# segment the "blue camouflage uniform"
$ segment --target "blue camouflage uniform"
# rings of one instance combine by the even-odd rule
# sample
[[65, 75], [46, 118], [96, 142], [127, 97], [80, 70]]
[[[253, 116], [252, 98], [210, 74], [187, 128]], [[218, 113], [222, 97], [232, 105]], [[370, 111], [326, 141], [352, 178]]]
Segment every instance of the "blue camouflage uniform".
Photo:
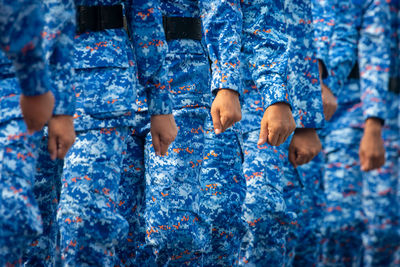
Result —
[[[146, 244], [153, 253], [154, 259], [158, 265], [200, 264], [205, 250], [204, 241], [206, 237], [204, 222], [201, 218], [199, 200], [201, 193], [200, 173], [203, 160], [205, 123], [211, 102], [211, 94], [209, 89], [210, 71], [208, 55], [202, 41], [185, 38], [167, 40], [169, 49], [166, 59], [166, 64], [169, 68], [168, 75], [173, 102], [173, 112], [178, 128], [178, 134], [174, 142], [170, 145], [167, 156], [157, 158], [154, 153], [148, 153], [145, 158], [146, 182], [146, 202], [145, 206], [146, 236]], [[161, 0], [161, 8], [163, 17], [170, 17], [200, 19], [200, 11], [199, 0], [177, 0], [171, 1]]]
[[[244, 203], [243, 219], [246, 223], [245, 234], [241, 246], [239, 264], [266, 265], [278, 266], [283, 264], [285, 249], [286, 226], [289, 216], [286, 212], [280, 181], [282, 171], [280, 158], [288, 157], [280, 147], [276, 148], [268, 146], [257, 147], [260, 123], [264, 110], [272, 104], [279, 102], [289, 103], [289, 96], [286, 87], [286, 73], [288, 56], [287, 43], [287, 37], [285, 33], [285, 18], [283, 1], [222, 1], [214, 1], [210, 15], [219, 16], [223, 19], [214, 19], [215, 25], [219, 26], [219, 34], [211, 34], [208, 38], [208, 46], [210, 51], [215, 51], [216, 58], [212, 59], [213, 83], [219, 85], [214, 88], [228, 88], [233, 89], [242, 86], [243, 108], [243, 120], [239, 123], [243, 130], [244, 163], [243, 168], [246, 181], [246, 193]], [[227, 47], [231, 52], [222, 54], [221, 47]], [[229, 21], [230, 25], [224, 28], [224, 22]], [[242, 83], [238, 81], [240, 76], [243, 77]], [[238, 56], [240, 49], [244, 52]], [[213, 21], [212, 17], [207, 20]]]
[[[75, 98], [73, 92], [72, 76], [73, 74], [72, 62], [74, 37], [75, 33], [75, 7], [72, 0], [45, 0], [43, 4], [46, 23], [42, 34], [44, 47], [46, 52], [46, 60], [50, 63], [51, 77], [50, 85], [61, 93], [55, 94], [56, 104], [54, 115], [66, 115], [73, 116], [75, 109]], [[35, 182], [33, 187], [35, 196], [38, 203], [42, 219], [43, 230], [43, 234], [33, 240], [24, 253], [24, 264], [28, 265], [55, 266], [57, 241], [59, 231], [56, 221], [56, 217], [61, 187], [61, 178], [63, 166], [63, 161], [58, 159], [54, 161], [50, 159], [47, 143], [48, 141], [46, 130], [38, 146], [38, 156], [37, 160]], [[68, 106], [62, 106], [64, 103], [72, 103]]]
[[[76, 141], [66, 157], [63, 172], [61, 196], [57, 218], [61, 234], [61, 259], [64, 265], [104, 265], [111, 266], [120, 262], [115, 248], [124, 241], [128, 233], [129, 225], [118, 208], [119, 188], [130, 132], [129, 127], [137, 124], [134, 114], [136, 109], [135, 101], [140, 85], [137, 77], [141, 76], [138, 58], [135, 53], [135, 46], [131, 41], [126, 30], [121, 28], [84, 32], [75, 36], [75, 45], [73, 63], [75, 70], [75, 92], [76, 100], [75, 127], [77, 131]], [[80, 1], [76, 0], [75, 6], [94, 6], [123, 5], [129, 31], [142, 35], [149, 33], [149, 28], [144, 26], [147, 22], [157, 26], [151, 29], [159, 33], [150, 36], [162, 37], [161, 18], [157, 1], [126, 1], [110, 0], [98, 1], [94, 0]], [[167, 81], [162, 78], [155, 83], [149, 82], [145, 90], [147, 96], [150, 115], [171, 114], [171, 104]], [[167, 47], [162, 38], [146, 40], [152, 45], [156, 45], [158, 49], [145, 54], [145, 58], [153, 57], [157, 68], [163, 65]]]
[[[400, 97], [398, 92], [400, 84], [398, 82], [399, 73], [398, 40], [398, 29], [399, 25], [398, 16], [400, 5], [400, 1], [390, 1], [388, 6], [390, 14], [386, 20], [380, 23], [390, 25], [390, 55], [389, 90], [385, 99], [385, 105], [387, 109], [382, 135], [386, 152], [385, 157], [385, 164], [377, 170], [363, 173], [363, 209], [366, 220], [366, 230], [363, 234], [364, 257], [362, 262], [366, 266], [385, 266], [395, 263], [394, 252], [400, 245], [398, 192], [399, 180], [399, 161], [398, 163], [399, 151], [400, 131], [398, 122], [399, 114]], [[362, 99], [364, 115], [376, 105], [381, 104], [374, 94], [368, 95], [369, 91], [365, 91]], [[371, 79], [368, 75], [367, 78], [360, 81], [361, 86], [371, 87]], [[359, 55], [368, 59], [372, 48], [371, 47], [368, 51], [366, 47], [364, 54]], [[388, 37], [385, 41], [379, 40], [372, 43], [389, 42]], [[373, 56], [368, 62], [378, 62]], [[387, 67], [387, 65], [381, 66], [378, 67]]]
[[[293, 113], [296, 123], [297, 129], [308, 128], [323, 128], [324, 120], [317, 59], [323, 51], [323, 46], [319, 47], [321, 51], [316, 52], [317, 43], [312, 40], [314, 29], [311, 2], [307, 1], [285, 1], [285, 8], [287, 19], [287, 28], [289, 39], [290, 58], [288, 68], [288, 89], [291, 94]], [[320, 196], [319, 185], [321, 171], [317, 164], [312, 172], [304, 172], [301, 167], [295, 169], [289, 161], [284, 161], [283, 193], [289, 211], [297, 214], [297, 219], [291, 226], [287, 237], [285, 266], [295, 265], [300, 266], [304, 264], [309, 265], [315, 263], [317, 258], [319, 221], [322, 211], [318, 201]]]
[[[242, 216], [242, 206], [244, 201], [246, 185], [242, 167], [243, 158], [241, 130], [238, 123], [220, 135], [215, 134], [211, 116], [209, 114], [206, 125], [204, 158], [201, 176], [201, 188], [200, 209], [202, 217], [206, 223], [207, 231], [206, 246], [207, 250], [204, 255], [202, 265], [207, 266], [234, 266], [238, 259], [241, 240], [246, 226]], [[202, 17], [206, 44], [212, 64], [211, 91], [216, 93], [218, 89], [227, 88], [235, 91], [242, 95], [241, 89], [240, 64], [240, 34], [243, 27], [239, 23], [243, 16], [236, 6], [231, 7], [231, 1], [203, 1], [202, 6], [205, 13]], [[231, 38], [220, 38], [220, 32], [226, 33], [228, 31], [235, 31]]]
[[[378, 233], [368, 226], [370, 217], [366, 211], [372, 207], [363, 208], [362, 204], [370, 203], [374, 186], [365, 179], [360, 169], [358, 151], [363, 132], [363, 124], [366, 119], [372, 117], [379, 118], [383, 120], [387, 119], [386, 102], [386, 94], [388, 82], [389, 60], [388, 40], [389, 28], [387, 3], [380, 1], [353, 1], [354, 7], [348, 6], [352, 2], [341, 3], [339, 7], [348, 9], [346, 13], [340, 11], [336, 15], [336, 19], [327, 66], [329, 76], [325, 81], [337, 98], [338, 102], [338, 109], [321, 134], [323, 138], [325, 161], [324, 187], [326, 196], [326, 211], [323, 229], [323, 238], [321, 263], [328, 266], [350, 266], [361, 263], [362, 257], [362, 241], [361, 236], [367, 226], [367, 233]], [[374, 237], [368, 238], [366, 233], [363, 238], [368, 246], [375, 246], [380, 243]], [[354, 57], [357, 57], [359, 70], [352, 68]], [[374, 249], [367, 248], [365, 259], [369, 258]], [[336, 72], [329, 71], [336, 62]], [[368, 265], [368, 259], [364, 264]]]
[[[298, 44], [295, 38], [290, 40], [291, 49], [286, 49], [288, 37], [285, 33], [286, 27], [294, 31], [293, 25], [286, 25], [286, 14], [284, 2], [273, 1], [241, 2], [230, 1], [227, 9], [216, 9], [216, 13], [226, 11], [225, 19], [231, 21], [231, 31], [225, 30], [220, 38], [230, 44], [236, 44], [243, 52], [242, 57], [213, 62], [216, 70], [222, 72], [221, 77], [228, 76], [227, 68], [231, 68], [241, 61], [240, 69], [243, 80], [243, 119], [240, 124], [244, 132], [244, 173], [247, 186], [244, 207], [244, 214], [243, 218], [247, 224], [246, 231], [241, 248], [241, 254], [239, 260], [239, 265], [271, 265], [278, 266], [284, 264], [286, 236], [294, 218], [293, 213], [288, 212], [283, 197], [283, 161], [287, 160], [288, 145], [290, 141], [279, 147], [272, 147], [268, 145], [257, 147], [260, 123], [265, 109], [271, 105], [278, 102], [290, 103], [290, 97], [295, 99], [294, 114], [298, 123], [306, 125], [313, 116], [317, 116], [315, 111], [319, 109], [318, 104], [313, 106], [308, 102], [302, 102], [300, 98], [306, 97], [286, 87], [286, 74], [289, 55], [293, 57], [293, 62], [297, 61], [294, 48]], [[318, 94], [319, 90], [314, 87], [305, 90], [309, 95]], [[241, 45], [237, 41], [238, 29], [242, 25], [242, 34]], [[311, 59], [313, 52], [312, 47], [310, 58], [306, 57], [304, 61], [311, 60], [316, 68], [316, 61]], [[314, 77], [318, 80], [318, 76], [309, 75], [306, 79], [311, 81]], [[307, 63], [303, 68], [307, 69], [313, 65]], [[309, 115], [305, 110], [311, 109]], [[292, 68], [297, 67], [292, 63]], [[319, 116], [322, 123], [322, 116]]]
[[[56, 64], [47, 56], [51, 54], [57, 55], [51, 58], [56, 60], [65, 56], [65, 51], [59, 50], [49, 44], [45, 31], [44, 15], [49, 11], [43, 9], [41, 1], [12, 1], [12, 3], [0, 3], [1, 17], [0, 23], [1, 39], [1, 47], [12, 60], [12, 63], [2, 52], [0, 56], [0, 108], [1, 112], [0, 123], [2, 173], [1, 178], [1, 196], [0, 207], [1, 217], [0, 226], [2, 230], [0, 240], [0, 265], [15, 264], [21, 264], [23, 250], [28, 247], [30, 242], [40, 234], [45, 225], [41, 220], [41, 208], [36, 201], [34, 184], [35, 166], [37, 162], [40, 139], [43, 134], [41, 131], [31, 136], [26, 133], [26, 127], [22, 119], [22, 115], [19, 109], [19, 97], [20, 93], [27, 95], [39, 95], [51, 90], [56, 98], [56, 106], [53, 113], [56, 115], [61, 114], [68, 114], [74, 109], [73, 102], [69, 96], [72, 88], [57, 86], [52, 86], [50, 77], [56, 70], [62, 75], [70, 70], [68, 65], [62, 66]], [[57, 34], [50, 39], [69, 34], [67, 29], [59, 28]]]
[[164, 86], [166, 90], [170, 91], [170, 87], [167, 74], [168, 65], [163, 61], [167, 54], [163, 52], [167, 43], [166, 43], [164, 31], [162, 28], [161, 15], [159, 8], [153, 11], [155, 3], [149, 3], [146, 5], [133, 6], [135, 13], [146, 15], [146, 23], [142, 23], [139, 19], [135, 24], [135, 28], [132, 32], [132, 40], [138, 65], [139, 75], [139, 82], [143, 86], [139, 87], [134, 107], [134, 126], [130, 127], [129, 134], [126, 139], [127, 147], [122, 166], [122, 174], [119, 187], [118, 206], [119, 212], [129, 222], [129, 231], [127, 237], [120, 244], [117, 249], [117, 253], [122, 266], [138, 266], [154, 264], [154, 259], [151, 247], [145, 245], [146, 230], [146, 226], [144, 218], [145, 212], [145, 188], [146, 184], [145, 175], [145, 166], [146, 156], [154, 153], [152, 146], [150, 130], [150, 116], [153, 114], [149, 112], [149, 96], [146, 92], [153, 86], [159, 87]]

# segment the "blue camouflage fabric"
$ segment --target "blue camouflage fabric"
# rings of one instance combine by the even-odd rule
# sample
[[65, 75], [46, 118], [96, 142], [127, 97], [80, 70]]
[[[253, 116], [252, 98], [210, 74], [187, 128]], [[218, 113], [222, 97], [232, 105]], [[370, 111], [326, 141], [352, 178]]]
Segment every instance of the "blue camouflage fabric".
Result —
[[[169, 264], [173, 265], [190, 264], [197, 265], [201, 262], [204, 249], [205, 228], [200, 216], [199, 199], [201, 192], [200, 175], [204, 149], [204, 130], [206, 119], [211, 103], [211, 93], [209, 88], [210, 74], [210, 68], [209, 61], [205, 46], [201, 41], [189, 39], [170, 39], [168, 43], [169, 51], [166, 58], [166, 65], [169, 69], [168, 76], [173, 103], [173, 112], [178, 128], [178, 134], [174, 142], [170, 145], [167, 156], [159, 158], [153, 152], [146, 155], [145, 163], [146, 175], [146, 208], [145, 212], [146, 230], [146, 244], [153, 253], [155, 262], [159, 265]], [[178, 0], [174, 1], [160, 1], [163, 17], [179, 17], [200, 18], [200, 7], [198, 1], [192, 0]]]
[[396, 249], [400, 246], [399, 217], [398, 193], [399, 175], [398, 155], [399, 151], [399, 130], [398, 119], [399, 95], [389, 92], [386, 104], [388, 116], [386, 117], [385, 126], [383, 130], [383, 136], [386, 153], [385, 158], [385, 165], [378, 169], [370, 172], [363, 173], [363, 188], [362, 199], [363, 209], [365, 216], [366, 229], [363, 235], [364, 255], [363, 262], [364, 266], [388, 266], [394, 262], [394, 257]]
[[[257, 149], [258, 134], [264, 110], [274, 103], [281, 102], [290, 103], [290, 99], [286, 84], [286, 75], [289, 52], [287, 48], [288, 39], [285, 33], [286, 27], [283, 1], [208, 1], [203, 23], [205, 27], [205, 38], [212, 64], [212, 90], [216, 90], [223, 86], [231, 87], [240, 93], [243, 100], [243, 119], [240, 124], [244, 131], [244, 162], [243, 169], [246, 180], [246, 191], [243, 220], [247, 223], [245, 235], [242, 243], [239, 264], [261, 265], [270, 264], [278, 266], [284, 263], [286, 226], [282, 226], [289, 217], [285, 213], [285, 208], [280, 181], [282, 173], [276, 169], [281, 169], [281, 164], [278, 159], [280, 154], [275, 148], [265, 146]], [[244, 79], [241, 84], [236, 80], [240, 75]], [[226, 47], [229, 53], [222, 53], [221, 47]]]
[[246, 223], [242, 217], [242, 207], [246, 192], [246, 182], [244, 177], [242, 165], [243, 161], [242, 140], [242, 136], [240, 130], [235, 126], [218, 135], [215, 134], [212, 123], [211, 117], [209, 114], [207, 121], [205, 136], [205, 147], [203, 164], [201, 172], [201, 186], [200, 213], [207, 226], [206, 251], [204, 255], [202, 264], [205, 266], [235, 266], [239, 256], [240, 244], [246, 228]]
[[284, 195], [288, 209], [297, 215], [297, 219], [293, 225], [287, 238], [286, 266], [314, 266], [318, 261], [320, 254], [321, 229], [323, 221], [324, 207], [325, 202], [322, 184], [323, 168], [323, 154], [321, 153], [309, 163], [295, 168], [286, 160], [284, 170], [285, 174], [284, 179], [285, 184]]
[[[292, 102], [292, 111], [296, 122], [297, 128], [321, 128], [324, 123], [324, 119], [320, 86], [316, 48], [316, 43], [308, 36], [313, 36], [314, 32], [311, 2], [307, 1], [295, 1], [287, 0], [285, 3], [286, 20], [290, 54], [288, 66], [288, 80], [287, 84], [290, 94]], [[313, 190], [308, 187], [314, 178], [311, 172], [310, 177], [297, 175], [298, 170], [294, 169], [286, 159], [284, 166], [284, 176], [283, 180], [284, 186], [283, 192], [287, 205], [288, 211], [295, 213], [298, 217], [295, 225], [291, 226], [287, 241], [286, 265], [291, 265], [295, 256], [297, 246], [300, 250], [307, 246], [311, 252], [317, 250], [317, 242], [316, 237], [312, 234], [316, 229], [308, 223], [311, 217], [306, 217], [311, 214], [304, 214], [299, 208], [299, 202], [311, 209], [318, 209], [313, 198]], [[305, 257], [311, 260], [316, 258], [312, 254]], [[311, 237], [305, 240], [302, 235]], [[302, 185], [307, 184], [307, 188]], [[303, 254], [307, 254], [306, 250]]]
[[[399, 119], [399, 93], [389, 92], [388, 91], [385, 104], [387, 108], [385, 124], [383, 131], [383, 136], [386, 153], [385, 165], [379, 169], [368, 173], [364, 173], [363, 178], [363, 204], [367, 228], [363, 235], [364, 251], [364, 262], [365, 266], [370, 266], [398, 264], [397, 257], [393, 252], [397, 250], [400, 245], [399, 226], [399, 210], [398, 199], [399, 193], [398, 189], [399, 175], [399, 160], [398, 162], [400, 140]], [[398, 57], [399, 45], [398, 33], [399, 29], [399, 15], [400, 1], [390, 1], [389, 5], [391, 30], [390, 28], [390, 78], [389, 87], [393, 81], [399, 77], [399, 59]], [[374, 101], [373, 106], [379, 105], [379, 101]]]
[[[206, 224], [206, 250], [202, 262], [204, 266], [232, 266], [236, 264], [239, 256], [240, 245], [246, 226], [242, 216], [242, 206], [245, 198], [246, 186], [242, 167], [243, 155], [241, 146], [242, 142], [241, 130], [237, 125], [218, 136], [214, 132], [211, 115], [209, 113], [206, 126], [204, 159], [201, 176], [201, 190], [200, 207], [201, 215]], [[242, 15], [237, 1], [200, 1], [204, 13], [202, 17], [206, 43], [210, 58], [212, 75], [211, 84], [211, 90], [215, 95], [219, 89], [227, 88], [236, 91], [241, 98], [243, 94], [241, 80], [241, 58], [240, 53], [241, 49]], [[225, 36], [228, 31], [233, 34], [221, 38], [221, 31]]]
[[317, 58], [324, 62], [328, 62], [329, 54], [329, 49], [331, 45], [333, 30], [335, 23], [335, 17], [334, 0], [312, 0], [312, 11], [314, 31], [314, 43], [316, 48]]
[[[167, 49], [158, 1], [117, 1], [75, 1], [75, 6], [123, 5], [129, 31], [132, 35], [130, 40], [126, 29], [109, 29], [102, 31], [81, 33], [75, 37], [74, 62], [75, 72], [75, 93], [77, 108], [75, 115], [75, 126], [77, 130], [77, 141], [66, 158], [59, 209], [57, 217], [61, 232], [61, 253], [63, 265], [120, 265], [120, 251], [116, 251], [116, 247], [123, 246], [129, 231], [129, 224], [119, 208], [121, 177], [125, 175], [124, 171], [126, 150], [131, 138], [131, 127], [137, 124], [135, 112], [140, 108], [136, 93], [143, 93], [146, 98], [149, 115], [169, 114], [173, 111], [164, 63]], [[98, 166], [91, 168], [86, 166]]]
[[327, 6], [331, 5], [331, 9], [334, 9], [333, 29], [330, 35], [330, 40], [328, 39], [329, 48], [326, 55], [323, 57], [327, 73], [323, 80], [323, 81], [330, 89], [335, 96], [339, 98], [342, 97], [346, 97], [347, 93], [343, 89], [344, 84], [354, 65], [357, 59], [357, 55], [356, 51], [357, 47], [357, 28], [354, 27], [354, 18], [357, 17], [357, 11], [355, 8], [355, 3], [360, 3], [357, 1], [332, 0]]
[[[0, 125], [1, 163], [1, 169], [0, 176], [1, 180], [0, 189], [1, 190], [0, 209], [1, 219], [0, 224], [1, 228], [0, 237], [0, 265], [2, 266], [22, 264], [22, 257], [23, 251], [29, 244], [31, 240], [42, 233], [42, 223], [40, 217], [40, 212], [33, 191], [32, 186], [34, 182], [35, 166], [37, 158], [37, 148], [40, 140], [41, 132], [38, 132], [31, 136], [27, 134], [27, 130], [23, 119], [15, 119]], [[19, 89], [16, 82], [10, 84], [6, 79], [0, 82], [2, 88], [8, 88], [4, 86], [13, 86], [13, 89]]]
[[295, 119], [297, 128], [322, 128], [324, 123], [324, 118], [322, 105], [321, 90], [319, 82], [319, 76], [316, 50], [316, 46], [311, 37], [314, 34], [312, 21], [313, 21], [311, 5], [310, 1], [298, 0], [285, 0], [286, 25], [289, 44], [289, 55], [287, 79], [287, 86], [291, 101], [293, 115]]
[[[5, 226], [3, 220], [1, 228], [6, 229], [2, 234], [1, 241], [7, 240], [6, 247], [2, 241], [1, 248], [1, 260], [0, 265], [11, 264], [22, 264], [22, 255], [23, 249], [27, 248], [30, 242], [37, 237], [45, 226], [42, 222], [40, 204], [36, 202], [36, 194], [34, 186], [35, 165], [36, 165], [40, 148], [40, 137], [44, 134], [40, 131], [33, 136], [27, 136], [19, 106], [19, 94], [34, 95], [45, 93], [51, 89], [56, 98], [56, 105], [53, 114], [73, 114], [74, 106], [71, 96], [72, 90], [70, 83], [71, 66], [68, 62], [70, 48], [68, 40], [72, 40], [74, 26], [64, 20], [70, 16], [67, 5], [55, 9], [65, 15], [53, 19], [53, 23], [43, 24], [49, 12], [42, 3], [21, 1], [14, 1], [6, 4], [2, 2], [1, 12], [2, 42], [6, 51], [0, 55], [0, 77], [1, 83], [0, 102], [1, 114], [0, 121], [2, 138], [6, 138], [1, 143], [4, 151], [2, 163], [1, 196], [1, 208], [2, 218], [7, 221]], [[52, 84], [50, 77], [61, 77], [65, 80]], [[6, 58], [5, 53], [12, 59]], [[11, 14], [13, 18], [6, 18]], [[17, 208], [18, 212], [12, 211]]]
[[[46, 23], [42, 34], [43, 40], [43, 44], [51, 73], [50, 85], [52, 86], [56, 102], [53, 115], [73, 115], [75, 111], [75, 98], [73, 92], [72, 78], [73, 74], [72, 64], [73, 38], [75, 34], [75, 7], [72, 0], [45, 0], [43, 4]], [[37, 172], [33, 189], [41, 213], [43, 228], [43, 234], [33, 240], [25, 252], [24, 258], [25, 264], [32, 265], [51, 266], [55, 265], [56, 250], [58, 231], [56, 220], [56, 215], [61, 187], [61, 177], [63, 162], [60, 160], [52, 161], [48, 152], [47, 141], [49, 140], [44, 136], [38, 146], [38, 159], [36, 167]]]
[[[349, 25], [358, 31], [357, 37], [358, 61], [360, 79], [348, 79], [343, 89], [337, 94], [339, 106], [334, 116], [323, 131], [325, 160], [324, 188], [326, 195], [326, 211], [323, 230], [322, 263], [329, 266], [360, 264], [362, 257], [362, 242], [361, 235], [368, 223], [365, 211], [371, 208], [362, 209], [362, 203], [369, 203], [368, 197], [364, 202], [363, 195], [370, 195], [371, 186], [366, 185], [360, 167], [358, 151], [363, 132], [363, 122], [370, 117], [375, 117], [383, 120], [387, 118], [386, 103], [387, 105], [386, 94], [388, 84], [389, 66], [389, 35], [388, 20], [389, 16], [387, 3], [379, 1], [367, 1], [360, 3], [355, 1], [355, 14], [352, 21]], [[349, 55], [352, 48], [352, 42], [350, 42], [345, 53], [340, 52], [346, 48], [338, 49], [331, 45], [331, 54], [340, 53], [344, 56]], [[374, 249], [367, 249], [366, 254], [373, 253]], [[371, 243], [374, 238], [363, 240], [367, 243]], [[333, 36], [341, 33], [335, 32]]]
[[[17, 1], [1, 1], [0, 6], [1, 11], [0, 30], [1, 34], [0, 43], [1, 50], [5, 52], [7, 56], [12, 59], [12, 64], [2, 55], [0, 72], [4, 75], [7, 74], [12, 74], [16, 75], [21, 85], [21, 91], [26, 95], [40, 95], [50, 90], [49, 83], [49, 74], [46, 69], [45, 58], [45, 52], [42, 46], [42, 39], [41, 35], [44, 25], [43, 11], [41, 1], [35, 1], [19, 0]], [[20, 93], [17, 90], [12, 93]]]

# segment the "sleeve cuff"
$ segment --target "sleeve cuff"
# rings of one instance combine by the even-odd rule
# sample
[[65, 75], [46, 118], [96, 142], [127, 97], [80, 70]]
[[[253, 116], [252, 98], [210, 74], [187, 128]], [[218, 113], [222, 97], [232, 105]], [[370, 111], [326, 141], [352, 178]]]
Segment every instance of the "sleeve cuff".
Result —
[[161, 115], [172, 114], [173, 106], [172, 99], [170, 93], [167, 89], [160, 89], [148, 88], [147, 93], [148, 91], [148, 100], [149, 98], [148, 108], [150, 115]]

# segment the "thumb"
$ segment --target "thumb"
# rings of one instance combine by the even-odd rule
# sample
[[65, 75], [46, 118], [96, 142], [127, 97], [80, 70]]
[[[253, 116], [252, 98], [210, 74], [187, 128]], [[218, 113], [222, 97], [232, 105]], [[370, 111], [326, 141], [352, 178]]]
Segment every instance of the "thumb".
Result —
[[215, 132], [215, 134], [220, 134], [222, 131], [222, 127], [220, 119], [220, 113], [219, 109], [213, 109], [211, 113], [213, 123]]
[[56, 136], [52, 135], [49, 135], [48, 140], [48, 149], [50, 156], [51, 159], [54, 160], [57, 158], [57, 143]]
[[161, 155], [161, 145], [160, 136], [157, 134], [152, 133], [152, 142], [155, 152], [156, 155], [159, 156]]
[[268, 134], [269, 134], [268, 127], [268, 123], [266, 123], [262, 121], [261, 124], [261, 126], [259, 138], [257, 145], [262, 145], [266, 143], [267, 142]]

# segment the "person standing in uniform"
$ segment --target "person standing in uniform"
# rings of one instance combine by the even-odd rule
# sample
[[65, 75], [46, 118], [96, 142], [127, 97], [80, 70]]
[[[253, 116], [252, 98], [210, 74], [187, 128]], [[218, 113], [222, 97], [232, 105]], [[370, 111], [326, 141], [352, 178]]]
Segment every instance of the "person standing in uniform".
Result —
[[[42, 220], [43, 234], [32, 240], [30, 245], [25, 249], [23, 260], [27, 266], [55, 266], [59, 228], [56, 222], [56, 217], [61, 187], [61, 178], [63, 166], [63, 160], [68, 150], [75, 140], [75, 133], [73, 123], [73, 115], [75, 111], [75, 99], [72, 81], [73, 77], [72, 61], [74, 37], [76, 31], [75, 24], [76, 20], [73, 0], [47, 0], [42, 1], [46, 23], [42, 35], [44, 48], [46, 52], [46, 62], [48, 62], [51, 73], [50, 85], [54, 88], [58, 88], [59, 93], [55, 93], [56, 103], [52, 118], [51, 118], [38, 146], [38, 156], [36, 168], [35, 182], [33, 187], [33, 191], [39, 207]], [[63, 102], [72, 103], [66, 107]]]
[[[42, 233], [42, 224], [40, 218], [40, 211], [36, 201], [33, 187], [35, 170], [38, 160], [39, 143], [43, 133], [41, 129], [48, 119], [48, 115], [54, 114], [52, 119], [66, 114], [75, 107], [68, 96], [72, 93], [72, 88], [53, 87], [50, 83], [53, 69], [48, 69], [46, 53], [56, 52], [51, 48], [45, 48], [43, 35], [44, 29], [44, 12], [41, 2], [29, 1], [13, 1], [11, 2], [1, 2], [0, 8], [1, 12], [0, 29], [2, 33], [1, 45], [5, 52], [0, 55], [1, 110], [0, 143], [2, 147], [0, 153], [1, 163], [0, 186], [1, 190], [0, 203], [1, 218], [0, 223], [1, 232], [0, 241], [0, 266], [21, 264], [23, 250], [28, 246], [30, 241]], [[67, 132], [51, 131], [53, 141], [55, 146], [49, 147], [48, 153], [55, 157], [62, 157], [67, 151], [73, 140], [68, 143], [61, 142], [74, 135], [73, 128]], [[59, 35], [68, 34], [66, 30], [60, 29]], [[70, 71], [70, 66], [65, 66], [65, 72]], [[58, 51], [60, 57], [65, 56], [62, 51]], [[61, 126], [57, 121], [51, 124]], [[55, 95], [56, 105], [53, 111]], [[25, 126], [22, 117], [26, 120]], [[6, 56], [10, 56], [11, 62]]]
[[[156, 58], [154, 69], [162, 70], [167, 49], [161, 26], [161, 17], [157, 1], [76, 0], [77, 16], [77, 30], [78, 34], [75, 38], [73, 65], [75, 69], [75, 83], [76, 109], [74, 125], [77, 131], [77, 136], [75, 144], [67, 155], [65, 160], [62, 181], [61, 197], [57, 217], [61, 235], [60, 245], [62, 265], [88, 265], [97, 266], [101, 265], [112, 266], [120, 263], [115, 249], [128, 235], [128, 223], [118, 210], [119, 187], [130, 128], [136, 124], [134, 117], [136, 93], [140, 85], [137, 78], [140, 74], [133, 44], [123, 23], [126, 17], [128, 32], [140, 31], [142, 24], [150, 23], [155, 26], [150, 30], [160, 33], [152, 35], [158, 38], [150, 41], [159, 48], [145, 55]], [[172, 106], [166, 76], [157, 76], [158, 80], [150, 81], [146, 88], [154, 149], [157, 155], [164, 154], [169, 142], [174, 139], [176, 132], [175, 124], [172, 114]]]
[[[339, 11], [343, 7], [349, 6], [348, 12], [341, 12], [336, 14], [337, 22], [334, 29], [332, 42], [335, 42], [335, 36], [351, 37], [347, 43], [338, 43], [330, 48], [330, 55], [339, 62], [344, 62], [337, 66], [342, 70], [334, 72], [341, 75], [338, 81], [345, 81], [343, 88], [337, 87], [335, 83], [329, 83], [329, 77], [323, 81], [338, 100], [338, 108], [322, 133], [324, 144], [325, 163], [324, 186], [326, 197], [326, 207], [323, 230], [322, 259], [322, 264], [329, 266], [349, 266], [362, 263], [362, 235], [369, 217], [362, 208], [364, 190], [369, 190], [365, 185], [362, 172], [378, 168], [384, 164], [384, 149], [380, 128], [387, 117], [386, 102], [386, 94], [388, 82], [389, 61], [388, 36], [389, 32], [387, 3], [379, 1], [365, 1], [361, 3], [354, 0], [353, 9], [348, 5], [352, 2], [340, 2]], [[336, 61], [330, 60], [327, 65], [328, 75], [333, 65]], [[340, 24], [340, 20], [348, 15], [347, 23]], [[357, 57], [359, 61], [352, 70], [353, 62]], [[355, 31], [355, 39], [348, 34]], [[357, 52], [353, 45], [357, 45]]]

